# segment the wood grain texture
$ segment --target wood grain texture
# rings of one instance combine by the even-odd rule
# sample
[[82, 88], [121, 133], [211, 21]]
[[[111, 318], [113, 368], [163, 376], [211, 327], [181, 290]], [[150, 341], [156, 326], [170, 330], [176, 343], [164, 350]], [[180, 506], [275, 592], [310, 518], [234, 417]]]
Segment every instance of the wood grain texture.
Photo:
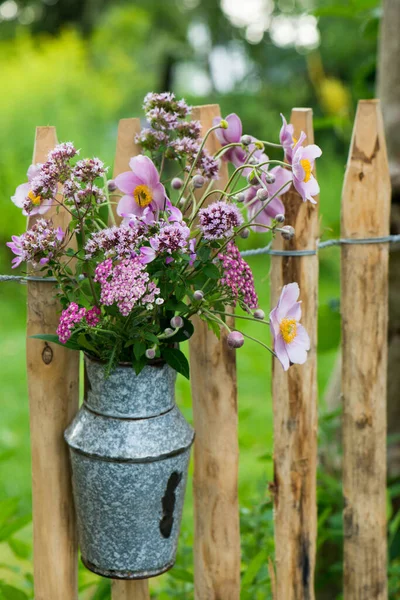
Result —
[[[126, 118], [119, 121], [113, 174], [114, 179], [119, 174], [129, 170], [129, 161], [131, 157], [140, 154], [140, 148], [135, 142], [135, 136], [140, 130], [140, 119], [136, 118]], [[149, 592], [148, 580], [136, 580], [126, 581], [114, 580], [112, 583], [112, 600], [149, 600], [150, 597]], [[121, 222], [121, 218], [116, 213], [117, 204], [113, 204], [112, 206], [117, 224]], [[117, 203], [120, 196], [113, 196], [112, 200]]]
[[148, 580], [124, 581], [116, 580], [112, 580], [112, 600], [149, 600]]
[[[240, 600], [240, 541], [238, 495], [238, 457], [236, 357], [226, 344], [225, 329], [219, 341], [203, 322], [195, 319], [195, 332], [190, 341], [190, 360], [194, 423], [196, 434], [194, 449], [194, 476], [193, 480], [195, 525], [194, 553], [195, 571], [195, 600]], [[203, 135], [212, 125], [213, 118], [220, 115], [218, 104], [195, 107], [192, 117], [201, 121]], [[219, 146], [215, 135], [211, 134], [206, 147], [213, 153]], [[227, 181], [227, 166], [223, 162], [218, 187], [224, 186]]]
[[[136, 134], [137, 134], [141, 131], [140, 118], [124, 118], [119, 121], [115, 156], [113, 174], [114, 178], [121, 173], [129, 170], [129, 162], [130, 158], [141, 153], [141, 148], [135, 141]], [[112, 207], [116, 222], [120, 223], [122, 219], [116, 214], [117, 205], [113, 203]], [[120, 200], [120, 196], [112, 196], [111, 200], [116, 203]]]
[[[314, 580], [317, 524], [316, 494], [317, 438], [317, 375], [316, 366], [318, 270], [318, 256], [292, 257], [273, 257], [271, 271], [271, 306], [275, 306], [284, 285], [296, 281], [299, 285], [302, 304], [302, 323], [310, 335], [311, 347], [307, 362], [303, 365], [294, 365], [285, 373], [277, 359], [273, 359], [273, 372], [272, 385], [274, 416], [274, 481], [271, 487], [274, 499], [276, 570], [276, 595], [279, 600], [314, 600]], [[293, 187], [283, 198], [286, 211], [286, 224], [295, 227], [295, 238], [285, 242], [278, 234], [273, 245], [275, 249], [296, 250], [315, 249], [319, 235], [318, 206], [308, 202], [304, 203]], [[313, 143], [312, 110], [294, 108], [291, 115], [291, 122], [294, 126], [294, 135], [297, 139], [302, 130], [307, 134], [306, 144]]]
[[[388, 293], [388, 244], [342, 245], [342, 293], [341, 297], [343, 366], [342, 373], [343, 417], [344, 571], [344, 599], [349, 600], [383, 600], [387, 599], [386, 488], [386, 404]], [[378, 100], [359, 101], [353, 132], [342, 195], [341, 236], [345, 238], [362, 238], [388, 235], [390, 214], [390, 180], [381, 113]]]
[[[33, 536], [34, 552], [34, 588], [36, 600], [76, 600], [78, 596], [77, 587], [77, 541], [71, 482], [70, 466], [67, 446], [63, 438], [63, 433], [78, 409], [79, 353], [67, 350], [57, 345], [30, 338], [34, 334], [55, 332], [59, 318], [60, 306], [55, 297], [55, 286], [50, 283], [29, 281], [28, 286], [27, 325], [27, 364], [32, 455]], [[48, 153], [57, 143], [55, 127], [37, 127], [33, 162], [45, 162]], [[52, 218], [54, 225], [66, 228], [68, 213], [61, 210], [59, 216], [53, 207], [45, 216]], [[35, 216], [29, 219], [28, 228], [34, 224]]]

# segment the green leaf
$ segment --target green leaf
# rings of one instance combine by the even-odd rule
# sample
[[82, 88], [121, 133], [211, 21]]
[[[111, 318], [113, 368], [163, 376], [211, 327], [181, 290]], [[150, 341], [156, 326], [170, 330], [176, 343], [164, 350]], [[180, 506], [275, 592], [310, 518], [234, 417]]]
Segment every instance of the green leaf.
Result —
[[144, 355], [138, 360], [134, 360], [132, 364], [134, 370], [136, 374], [137, 375], [141, 374], [140, 373], [146, 365], [147, 364], [147, 360], [145, 356]]
[[143, 356], [146, 350], [146, 344], [142, 341], [138, 341], [134, 343], [133, 350], [135, 358], [138, 360]]
[[172, 298], [166, 302], [164, 306], [165, 306], [166, 310], [172, 310], [177, 312], [181, 312], [187, 310], [187, 305], [181, 301], [178, 301]]
[[19, 504], [19, 498], [10, 498], [0, 502], [0, 522], [1, 526], [17, 513]]
[[80, 346], [93, 352], [98, 356], [98, 352], [94, 345], [89, 342], [86, 337], [85, 334], [82, 333], [78, 335], [77, 341]]
[[13, 552], [17, 558], [24, 559], [28, 559], [31, 554], [31, 546], [22, 541], [13, 537], [8, 540], [8, 544]]
[[3, 525], [0, 529], [0, 541], [5, 541], [11, 536], [18, 531], [22, 529], [29, 523], [30, 523], [32, 518], [30, 514], [28, 514], [16, 518], [9, 522]]
[[189, 380], [189, 364], [184, 354], [178, 349], [174, 348], [165, 347], [161, 349], [161, 355], [172, 368], [184, 376]]
[[194, 578], [193, 573], [189, 572], [184, 569], [176, 567], [169, 572], [170, 577], [171, 577], [178, 580], [187, 582], [192, 583], [194, 582]]
[[207, 324], [209, 329], [214, 332], [218, 339], [220, 339], [221, 332], [220, 325], [216, 322], [214, 320], [210, 319], [211, 320], [207, 320]]
[[185, 297], [186, 293], [186, 289], [184, 285], [177, 285], [175, 289], [175, 296], [178, 301], [182, 300]]
[[13, 586], [0, 582], [0, 591], [1, 597], [0, 595], [1, 600], [28, 600], [28, 595], [21, 590]]
[[159, 341], [156, 335], [150, 332], [146, 332], [143, 334], [145, 339], [153, 343], [158, 345], [159, 343]]
[[220, 279], [221, 275], [219, 270], [216, 265], [215, 265], [211, 263], [206, 265], [205, 265], [202, 270], [202, 271], [208, 278], [213, 279]]
[[262, 567], [267, 561], [267, 550], [263, 549], [251, 560], [243, 577], [241, 583], [243, 587], [251, 584]]
[[70, 340], [66, 343], [65, 344], [61, 343], [57, 335], [53, 334], [36, 334], [29, 337], [36, 339], [39, 339], [45, 341], [57, 344], [66, 348], [74, 350], [78, 350], [80, 349], [79, 345], [74, 342]]

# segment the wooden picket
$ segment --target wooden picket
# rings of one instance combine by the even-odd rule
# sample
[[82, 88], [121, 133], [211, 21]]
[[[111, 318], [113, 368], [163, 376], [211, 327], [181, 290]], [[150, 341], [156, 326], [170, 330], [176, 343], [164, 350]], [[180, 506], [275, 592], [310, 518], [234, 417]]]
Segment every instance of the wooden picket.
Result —
[[[236, 365], [235, 353], [227, 347], [225, 330], [221, 331], [221, 340], [217, 339], [204, 322], [196, 318], [194, 335], [190, 340], [190, 359], [193, 413], [195, 431], [193, 488], [194, 494], [194, 552], [195, 600], [240, 600], [240, 540], [238, 494], [238, 435]], [[195, 107], [193, 117], [201, 122], [203, 135], [212, 125], [214, 117], [221, 116], [218, 104]], [[221, 165], [218, 189], [223, 188], [227, 181], [228, 173], [226, 163]], [[220, 147], [213, 133], [209, 138], [207, 146], [212, 153]]]
[[[387, 600], [386, 565], [386, 417], [387, 307], [388, 243], [342, 245], [343, 372], [342, 383], [344, 413], [343, 428], [344, 460], [343, 466], [344, 514], [344, 600]], [[274, 306], [284, 284], [297, 281], [301, 288], [302, 320], [311, 337], [311, 349], [307, 363], [284, 372], [274, 359], [272, 383], [274, 410], [274, 481], [271, 485], [274, 501], [276, 561], [274, 570], [268, 565], [274, 588], [274, 600], [313, 600], [317, 525], [316, 492], [317, 441], [317, 326], [318, 256], [312, 253], [306, 256], [272, 256], [271, 297]], [[67, 449], [62, 434], [78, 408], [79, 354], [29, 337], [36, 333], [55, 333], [60, 309], [54, 297], [54, 285], [48, 282], [28, 281], [27, 365], [29, 386], [32, 453], [35, 600], [77, 600], [77, 545]], [[235, 354], [226, 346], [224, 331], [219, 341], [198, 318], [194, 335], [190, 342], [190, 357], [194, 423], [196, 431], [194, 454], [194, 560], [196, 600], [240, 600], [240, 545], [238, 495], [237, 395]], [[360, 101], [357, 113], [343, 190], [342, 211], [342, 238], [373, 238], [389, 234], [390, 184], [380, 108], [378, 101]], [[316, 251], [319, 233], [318, 207], [302, 201], [293, 189], [284, 196], [287, 222], [297, 230], [293, 241], [286, 242], [278, 235], [273, 245], [274, 249]], [[114, 176], [128, 169], [129, 159], [140, 152], [133, 138], [140, 129], [140, 119], [121, 119], [118, 130]], [[150, 600], [148, 581], [112, 581], [112, 600]], [[57, 142], [54, 127], [37, 128], [33, 162], [41, 162]], [[291, 119], [296, 137], [304, 130], [308, 143], [313, 143], [312, 110], [293, 109]], [[220, 113], [218, 105], [196, 106], [192, 117], [200, 120], [204, 133]], [[67, 212], [51, 210], [52, 222], [65, 228], [69, 218]], [[219, 147], [215, 135], [210, 136], [207, 147], [213, 152]], [[218, 188], [227, 181], [227, 167], [223, 163]]]
[[[288, 600], [314, 600], [314, 577], [317, 521], [316, 498], [317, 422], [317, 374], [316, 353], [317, 331], [318, 255], [302, 256], [273, 256], [271, 272], [271, 303], [275, 306], [283, 286], [292, 282], [298, 282], [301, 291], [302, 311], [302, 322], [310, 336], [311, 348], [306, 364], [293, 366], [285, 373], [276, 358], [273, 363], [272, 391], [274, 415], [274, 481], [271, 487], [274, 499], [276, 569], [277, 581], [277, 598]], [[274, 242], [274, 249], [293, 250], [316, 250], [319, 233], [318, 206], [303, 202], [297, 192], [293, 188], [284, 195], [286, 222], [295, 228], [294, 239], [286, 242], [278, 235]], [[307, 134], [306, 144], [314, 142], [312, 118], [312, 110], [294, 108], [291, 115], [291, 122], [294, 126], [294, 137], [298, 138], [302, 130]]]
[[[387, 596], [386, 492], [386, 404], [388, 293], [388, 260], [389, 244], [374, 244], [342, 245], [342, 293], [341, 297], [342, 331], [343, 458], [344, 530], [344, 600], [385, 600]], [[357, 111], [343, 188], [341, 230], [342, 238], [374, 238], [389, 235], [390, 204], [391, 200], [389, 171], [381, 112], [377, 100], [360, 101]]]
[[[77, 541], [68, 450], [63, 438], [63, 431], [71, 421], [78, 408], [79, 382], [79, 354], [65, 349], [60, 346], [34, 339], [29, 336], [41, 333], [54, 333], [58, 323], [60, 307], [55, 298], [55, 287], [53, 283], [37, 281], [28, 281], [27, 318], [27, 369], [30, 406], [30, 422], [32, 457], [33, 539], [34, 551], [34, 584], [36, 600], [77, 600]], [[55, 127], [37, 127], [32, 163], [45, 162], [48, 153], [57, 143]], [[57, 212], [55, 207], [48, 211], [55, 225], [65, 229], [69, 219], [66, 211]], [[35, 216], [29, 218], [28, 227], [32, 226], [36, 220]]]

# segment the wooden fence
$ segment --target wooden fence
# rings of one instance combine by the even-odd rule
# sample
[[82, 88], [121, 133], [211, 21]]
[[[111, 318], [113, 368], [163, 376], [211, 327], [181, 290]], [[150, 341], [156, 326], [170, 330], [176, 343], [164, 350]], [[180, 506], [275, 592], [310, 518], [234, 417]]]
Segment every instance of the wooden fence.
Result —
[[[344, 542], [344, 600], [387, 600], [386, 563], [386, 403], [388, 243], [346, 243], [342, 244], [342, 351]], [[304, 323], [310, 335], [312, 345], [307, 363], [284, 372], [279, 364], [274, 363], [272, 381], [274, 409], [274, 481], [270, 484], [275, 506], [275, 567], [270, 569], [275, 600], [314, 600], [317, 522], [316, 495], [317, 439], [317, 353], [318, 258], [316, 252], [319, 234], [318, 205], [304, 204], [293, 189], [284, 198], [288, 223], [294, 226], [297, 234], [291, 242], [276, 238], [274, 249], [312, 251], [306, 256], [273, 256], [271, 279], [272, 306], [284, 285], [295, 280], [300, 284]], [[78, 553], [67, 449], [62, 433], [78, 408], [79, 354], [29, 337], [36, 333], [53, 333], [57, 325], [59, 308], [54, 298], [53, 283], [28, 281], [27, 363], [29, 384], [32, 454], [35, 600], [77, 600], [77, 571]], [[238, 499], [238, 461], [236, 361], [234, 353], [227, 348], [223, 334], [220, 341], [199, 321], [190, 344], [190, 357], [194, 423], [196, 431], [193, 478], [195, 526], [194, 559], [196, 600], [240, 600], [240, 545]], [[389, 234], [390, 182], [379, 101], [359, 102], [343, 186], [341, 235], [348, 240], [381, 237]], [[128, 159], [140, 152], [133, 139], [140, 128], [139, 119], [122, 119], [118, 129], [114, 176], [128, 169]], [[148, 581], [112, 582], [112, 600], [149, 600]], [[57, 141], [54, 127], [37, 128], [33, 162], [41, 162]], [[313, 142], [312, 110], [293, 109], [291, 118], [297, 138], [302, 129]], [[217, 105], [195, 107], [194, 115], [206, 130], [220, 113]], [[65, 215], [52, 213], [54, 223], [65, 226]], [[210, 136], [209, 149], [216, 149], [216, 139]], [[224, 165], [220, 176], [225, 181], [228, 174]]]

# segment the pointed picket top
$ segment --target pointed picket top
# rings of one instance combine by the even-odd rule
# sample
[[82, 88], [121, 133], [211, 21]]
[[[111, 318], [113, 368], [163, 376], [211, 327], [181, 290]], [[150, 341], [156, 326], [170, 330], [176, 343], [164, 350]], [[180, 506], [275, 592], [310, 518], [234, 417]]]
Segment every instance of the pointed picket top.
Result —
[[[388, 235], [389, 229], [391, 194], [390, 177], [382, 117], [379, 100], [361, 100], [358, 104], [343, 187], [342, 202], [342, 236], [361, 238]], [[374, 210], [379, 200], [379, 211]], [[360, 204], [360, 197], [364, 198]]]
[[[387, 600], [386, 479], [386, 401], [387, 377], [388, 270], [389, 246], [386, 242], [365, 244], [342, 244], [341, 251], [342, 377], [341, 384], [343, 407], [343, 489], [344, 503], [343, 518], [344, 540], [344, 600], [365, 599]], [[390, 204], [390, 181], [382, 118], [378, 100], [359, 101], [343, 187], [342, 200], [341, 237], [358, 239], [388, 236], [389, 232]]]
[[[115, 156], [113, 174], [114, 178], [121, 173], [129, 170], [129, 160], [133, 157], [141, 153], [141, 149], [135, 140], [136, 136], [141, 130], [140, 118], [124, 118], [119, 121]], [[117, 204], [112, 205], [114, 215], [117, 223], [121, 222], [121, 218], [116, 213]], [[112, 201], [117, 203], [120, 197], [118, 196], [111, 196]]]

